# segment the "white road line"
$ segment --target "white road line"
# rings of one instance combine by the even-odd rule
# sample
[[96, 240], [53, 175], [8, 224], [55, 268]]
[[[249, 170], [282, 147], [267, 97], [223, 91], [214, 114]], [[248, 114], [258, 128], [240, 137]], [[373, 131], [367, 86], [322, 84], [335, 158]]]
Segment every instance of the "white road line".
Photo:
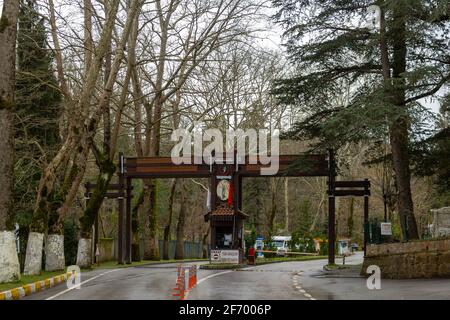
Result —
[[82, 282], [81, 282], [79, 286], [76, 286], [65, 290], [57, 294], [46, 299], [47, 300], [52, 300], [66, 293], [78, 288], [78, 287], [82, 287], [82, 285], [99, 278], [107, 274], [121, 270], [123, 269], [115, 269], [103, 273]]
[[208, 276], [199, 280], [197, 284], [197, 286], [201, 284], [201, 283], [214, 277], [215, 277], [226, 274], [234, 272], [235, 271], [231, 270], [229, 271], [222, 272], [220, 273], [216, 273]]
[[294, 286], [297, 290], [307, 298], [310, 300], [317, 300], [314, 298], [303, 289], [298, 283], [301, 280], [297, 280], [297, 277], [302, 274], [299, 273], [298, 274], [293, 276], [293, 280]]

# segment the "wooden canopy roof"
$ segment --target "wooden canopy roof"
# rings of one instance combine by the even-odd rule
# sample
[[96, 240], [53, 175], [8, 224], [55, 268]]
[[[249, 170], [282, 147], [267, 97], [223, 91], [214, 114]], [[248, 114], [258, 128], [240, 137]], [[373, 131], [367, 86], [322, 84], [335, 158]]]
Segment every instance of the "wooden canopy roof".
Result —
[[239, 210], [232, 208], [227, 205], [223, 205], [218, 207], [214, 210], [210, 212], [205, 215], [205, 221], [207, 222], [211, 219], [216, 220], [220, 220], [225, 221], [232, 220], [233, 217], [238, 217], [242, 219], [247, 219], [248, 215]]

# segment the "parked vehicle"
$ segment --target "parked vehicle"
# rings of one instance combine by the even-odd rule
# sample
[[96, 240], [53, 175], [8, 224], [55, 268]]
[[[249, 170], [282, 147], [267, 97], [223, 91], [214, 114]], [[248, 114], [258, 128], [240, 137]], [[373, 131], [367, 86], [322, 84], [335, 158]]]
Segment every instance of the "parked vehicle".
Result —
[[292, 237], [290, 236], [273, 236], [275, 237], [272, 237], [271, 245], [275, 247], [277, 252], [277, 256], [285, 256], [287, 253], [289, 248], [289, 244], [292, 240]]

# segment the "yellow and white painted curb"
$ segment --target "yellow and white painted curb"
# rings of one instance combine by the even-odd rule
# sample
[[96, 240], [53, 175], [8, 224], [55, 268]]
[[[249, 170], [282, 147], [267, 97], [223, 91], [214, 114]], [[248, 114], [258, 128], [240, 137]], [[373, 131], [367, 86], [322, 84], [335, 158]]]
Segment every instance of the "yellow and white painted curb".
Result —
[[68, 273], [61, 275], [57, 276], [44, 280], [25, 285], [21, 287], [16, 288], [6, 291], [0, 293], [0, 300], [18, 300], [26, 296], [28, 296], [36, 292], [44, 291], [45, 290], [67, 281], [72, 274], [73, 273]]

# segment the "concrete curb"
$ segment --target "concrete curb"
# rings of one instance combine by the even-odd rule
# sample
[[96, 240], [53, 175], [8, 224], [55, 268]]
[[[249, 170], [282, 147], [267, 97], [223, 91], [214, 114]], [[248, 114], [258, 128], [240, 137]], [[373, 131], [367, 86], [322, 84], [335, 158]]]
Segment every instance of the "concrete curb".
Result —
[[39, 281], [16, 288], [5, 291], [0, 293], [0, 300], [18, 300], [26, 296], [28, 296], [36, 292], [40, 292], [55, 286], [62, 283], [66, 282], [69, 277], [73, 273], [68, 273], [50, 278], [40, 281]]

